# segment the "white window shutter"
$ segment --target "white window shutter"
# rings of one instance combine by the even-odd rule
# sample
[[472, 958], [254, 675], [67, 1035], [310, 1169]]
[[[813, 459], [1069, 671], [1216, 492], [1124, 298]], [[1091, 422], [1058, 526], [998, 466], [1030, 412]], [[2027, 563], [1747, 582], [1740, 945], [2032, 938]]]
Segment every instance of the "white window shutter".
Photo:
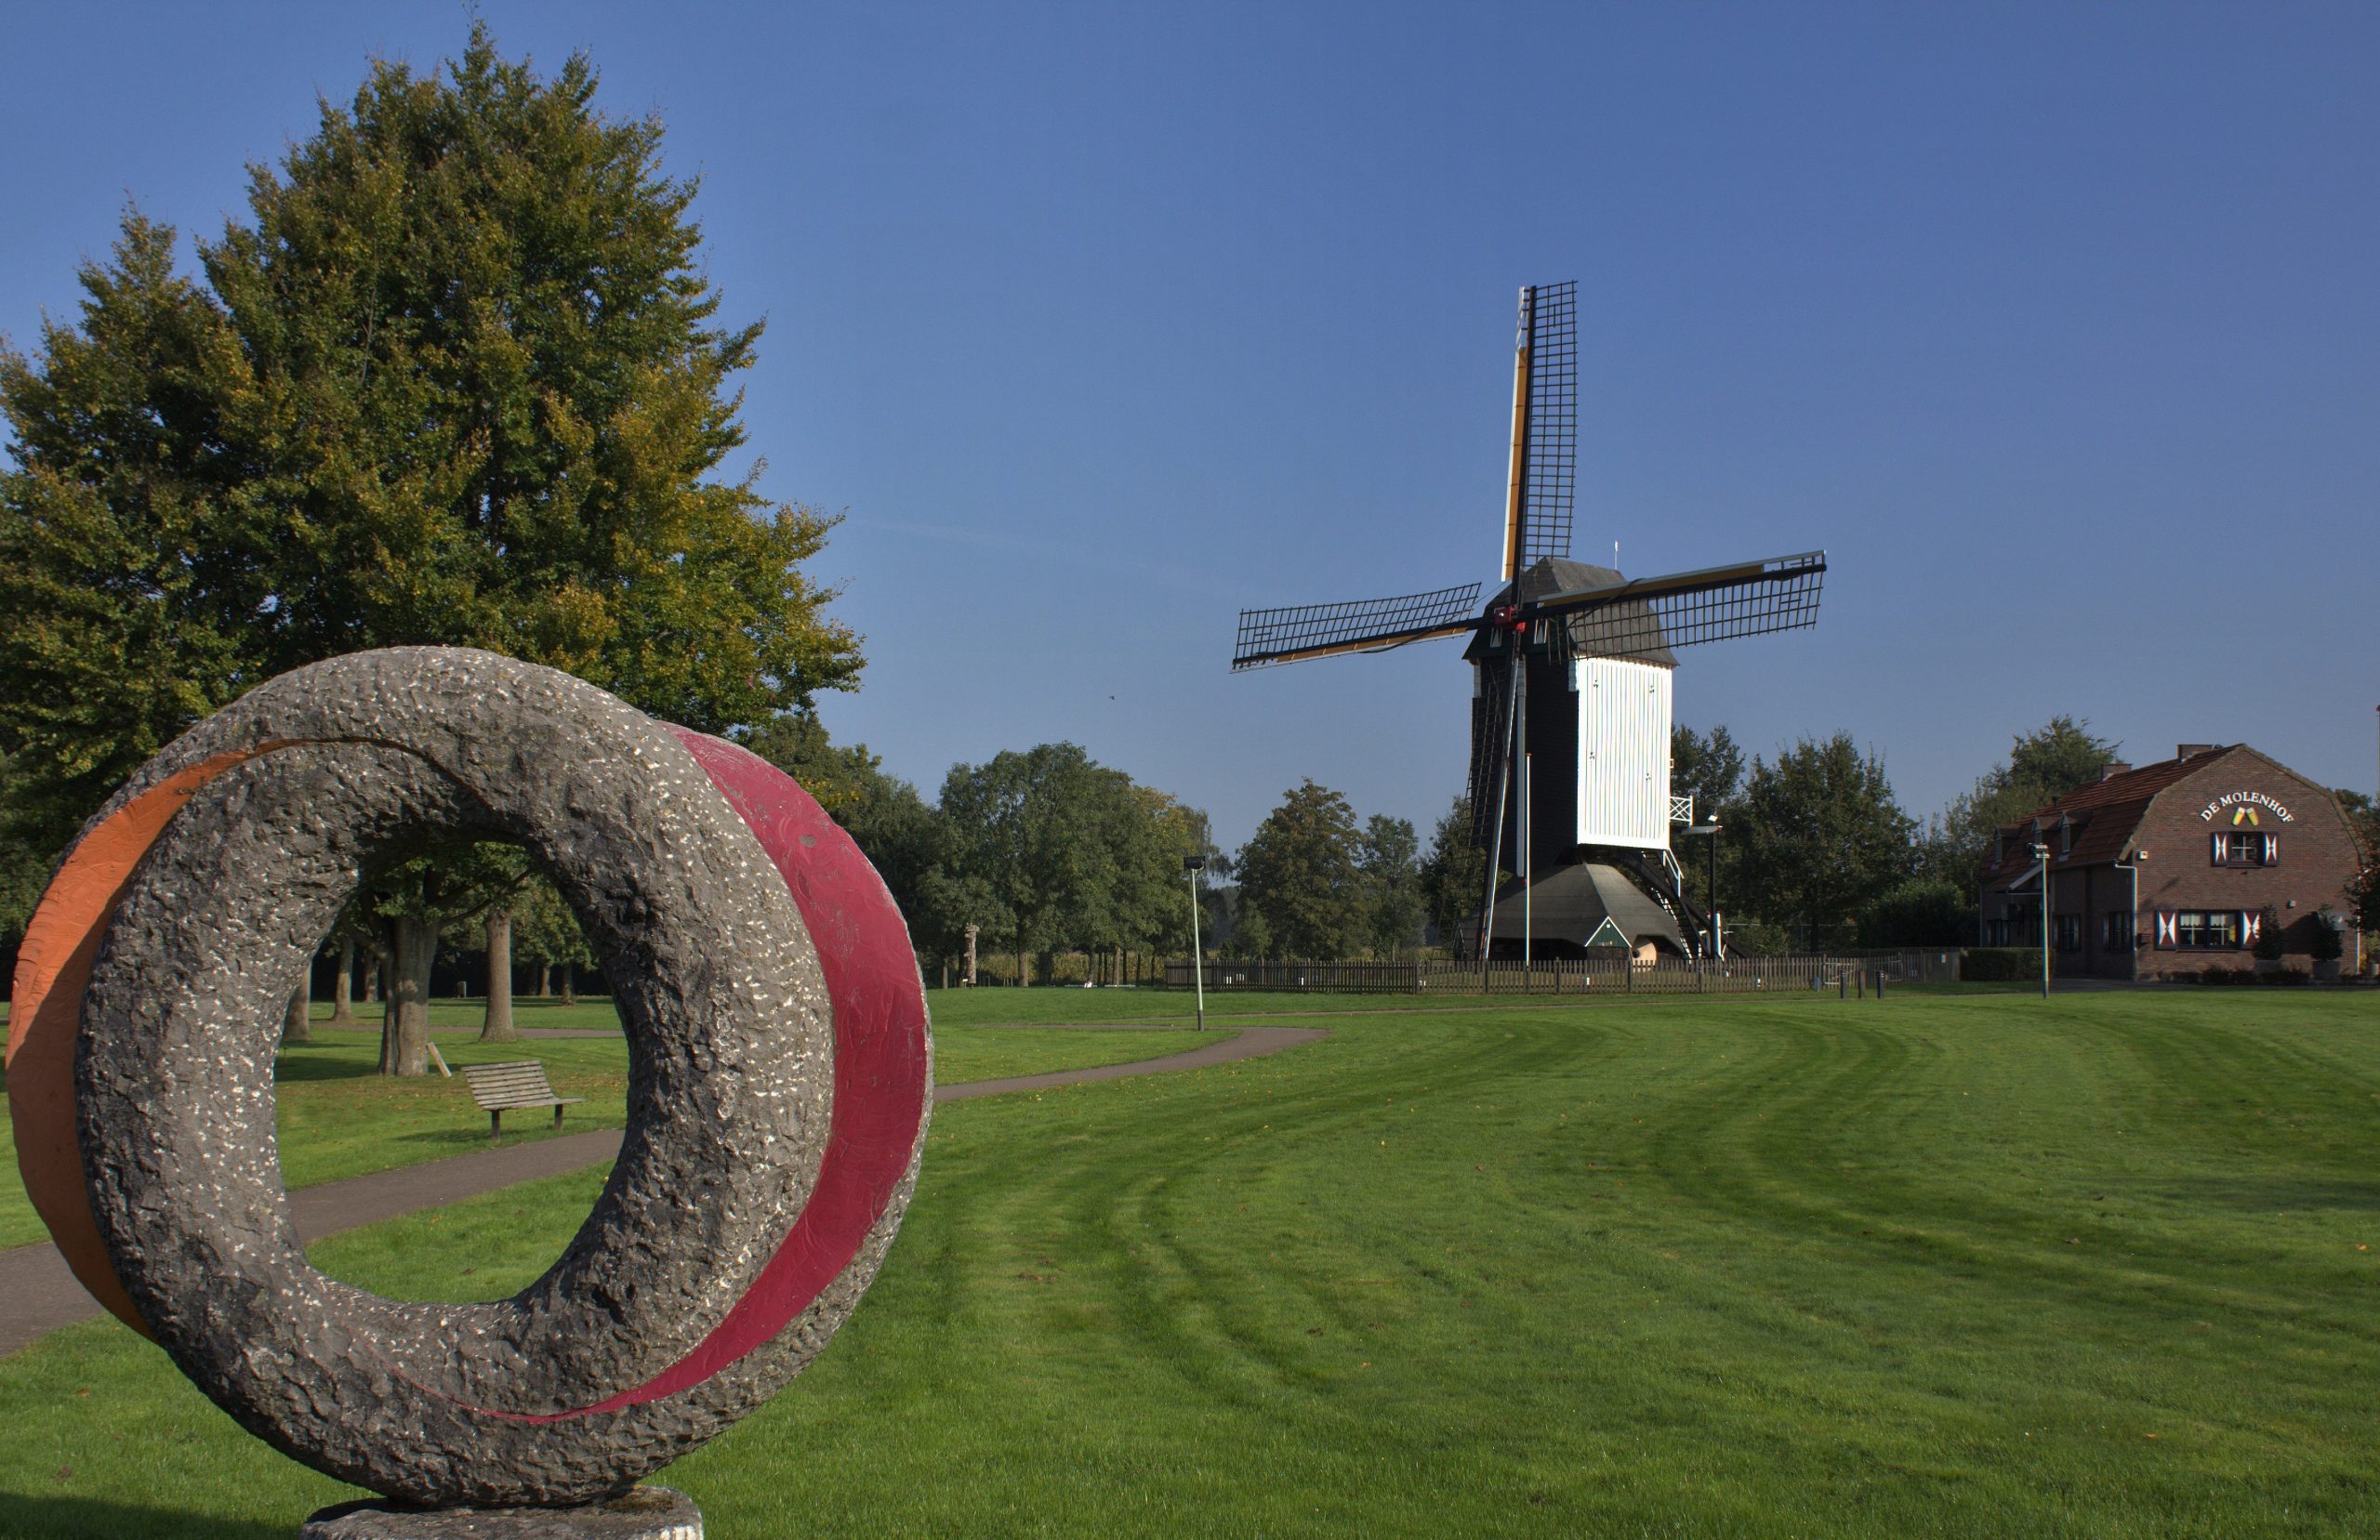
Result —
[[2211, 836], [2212, 844], [2211, 852], [2211, 860], [2214, 864], [2219, 865], [2224, 863], [2226, 853], [2225, 845], [2226, 836], [2219, 831]]

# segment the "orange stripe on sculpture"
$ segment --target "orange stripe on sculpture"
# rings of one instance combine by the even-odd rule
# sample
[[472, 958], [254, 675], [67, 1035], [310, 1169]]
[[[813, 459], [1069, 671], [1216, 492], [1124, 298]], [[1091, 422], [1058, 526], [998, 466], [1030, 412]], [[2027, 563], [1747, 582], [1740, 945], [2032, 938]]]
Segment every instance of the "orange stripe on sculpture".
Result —
[[84, 993], [110, 919], [136, 866], [174, 816], [204, 783], [235, 765], [281, 744], [269, 743], [255, 749], [219, 755], [182, 770], [134, 799], [78, 841], [52, 879], [27, 927], [15, 972], [6, 1059], [14, 1141], [27, 1193], [75, 1276], [100, 1304], [145, 1336], [150, 1330], [118, 1281], [89, 1206], [76, 1134], [74, 1057]]

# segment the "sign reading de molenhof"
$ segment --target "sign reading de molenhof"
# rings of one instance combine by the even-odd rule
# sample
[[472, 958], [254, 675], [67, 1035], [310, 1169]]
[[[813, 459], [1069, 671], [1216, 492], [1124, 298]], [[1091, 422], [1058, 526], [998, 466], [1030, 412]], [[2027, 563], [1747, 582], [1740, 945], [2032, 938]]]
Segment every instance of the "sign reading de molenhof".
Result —
[[2231, 811], [2233, 823], [2255, 822], [2257, 808], [2271, 811], [2284, 823], [2294, 822], [2293, 816], [2287, 809], [2268, 794], [2260, 791], [2233, 791], [2219, 796], [2209, 802], [2200, 813], [2201, 820], [2211, 823], [2227, 809]]

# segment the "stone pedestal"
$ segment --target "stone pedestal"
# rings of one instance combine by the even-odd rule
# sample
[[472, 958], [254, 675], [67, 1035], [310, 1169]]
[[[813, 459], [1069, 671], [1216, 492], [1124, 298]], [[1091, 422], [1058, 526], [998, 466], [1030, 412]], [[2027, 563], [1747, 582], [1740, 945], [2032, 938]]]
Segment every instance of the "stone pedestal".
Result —
[[702, 1540], [704, 1529], [698, 1507], [681, 1493], [665, 1487], [639, 1486], [617, 1499], [570, 1507], [450, 1508], [424, 1509], [376, 1499], [346, 1504], [318, 1511], [302, 1526], [301, 1540]]

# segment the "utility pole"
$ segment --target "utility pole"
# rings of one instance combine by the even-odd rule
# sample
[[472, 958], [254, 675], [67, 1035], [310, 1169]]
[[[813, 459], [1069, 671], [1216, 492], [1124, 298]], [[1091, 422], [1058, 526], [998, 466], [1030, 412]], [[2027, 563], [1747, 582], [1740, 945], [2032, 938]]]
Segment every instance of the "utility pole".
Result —
[[1522, 758], [1519, 849], [1521, 868], [1523, 910], [1523, 994], [1532, 993], [1533, 972], [1532, 936], [1532, 888], [1530, 772], [1533, 757], [1525, 752]]
[[1197, 996], [1197, 1022], [1198, 1030], [1204, 1031], [1203, 994], [1203, 953], [1199, 924], [1199, 875], [1206, 864], [1206, 857], [1200, 853], [1183, 856], [1184, 873], [1190, 888], [1194, 943], [1191, 962]]
[[2050, 997], [2051, 988], [2050, 915], [2050, 886], [2049, 849], [2046, 844], [2035, 844], [2030, 849], [2039, 864], [2042, 967], [2042, 993], [2044, 1001]]

